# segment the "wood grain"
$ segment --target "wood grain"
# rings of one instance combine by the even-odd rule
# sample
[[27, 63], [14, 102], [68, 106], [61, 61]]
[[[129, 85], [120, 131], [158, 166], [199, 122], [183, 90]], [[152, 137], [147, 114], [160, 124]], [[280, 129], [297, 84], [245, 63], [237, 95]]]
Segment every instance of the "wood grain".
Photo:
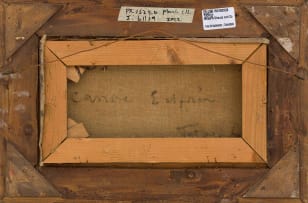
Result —
[[[3, 133], [0, 137], [0, 200], [4, 197], [6, 190], [5, 192], [5, 187], [6, 165], [7, 165], [6, 158], [7, 154], [6, 153], [6, 141], [3, 135]], [[2, 133], [2, 129], [0, 132]]]
[[[304, 0], [254, 0], [256, 1], [250, 0], [229, 0], [228, 3], [233, 4], [246, 4], [267, 5], [288, 5], [299, 6], [303, 4]], [[106, 2], [89, 0], [65, 0], [65, 3], [75, 3], [96, 4], [102, 4], [106, 6], [115, 7], [120, 7], [122, 2], [118, 0], [114, 0]], [[174, 0], [166, 0], [162, 2], [159, 0], [150, 0], [148, 4], [162, 4], [166, 7], [170, 7], [175, 5], [175, 4]], [[38, 2], [35, 0], [3, 0], [4, 2], [9, 3], [34, 2]], [[177, 2], [176, 2], [179, 6], [180, 7], [189, 6], [192, 2], [188, 0], [182, 0]], [[40, 0], [45, 3], [56, 4], [64, 3], [64, 1], [62, 0]], [[136, 4], [140, 4], [140, 6], [146, 6], [147, 4], [141, 1], [135, 0], [129, 0], [132, 5]], [[208, 1], [212, 3], [216, 1], [210, 0], [211, 1]], [[224, 3], [226, 2], [221, 2]]]
[[[67, 65], [123, 65], [154, 65], [160, 65], [191, 64], [236, 64], [248, 59], [244, 64], [243, 81], [244, 85], [248, 85], [243, 90], [244, 97], [243, 104], [243, 112], [251, 112], [250, 106], [254, 106], [253, 112], [258, 112], [257, 117], [244, 113], [243, 121], [247, 127], [242, 130], [247, 134], [244, 137], [260, 155], [266, 162], [266, 134], [265, 130], [266, 76], [265, 68], [261, 67], [249, 66], [253, 63], [264, 65], [266, 64], [266, 45], [262, 45], [254, 54], [252, 58], [248, 58], [257, 48], [259, 45], [255, 43], [242, 44], [230, 43], [210, 43], [198, 41], [192, 44], [179, 40], [147, 40], [135, 41], [120, 41], [115, 43], [112, 41], [100, 41], [96, 42], [78, 41], [48, 41], [45, 46], [55, 54], [54, 59], [50, 57], [45, 60], [47, 66], [46, 80], [47, 81], [46, 87], [51, 89], [46, 89], [46, 103], [53, 102], [52, 99], [60, 101], [54, 106], [61, 106], [66, 104], [66, 92], [65, 97], [57, 91], [66, 90], [66, 83], [64, 80], [55, 82], [47, 74], [54, 74], [61, 78], [66, 77], [66, 72], [62, 70], [57, 72], [49, 67], [53, 63], [61, 63], [56, 60], [62, 60]], [[168, 143], [165, 147], [166, 151], [160, 151], [159, 143], [164, 141], [157, 139], [153, 139], [153, 144], [151, 139], [137, 141], [133, 139], [132, 143], [124, 139], [124, 145], [128, 150], [121, 151], [121, 145], [112, 145], [110, 150], [117, 155], [113, 156], [99, 150], [106, 147], [111, 139], [97, 139], [98, 144], [96, 149], [88, 144], [95, 143], [94, 139], [79, 139], [77, 143], [75, 139], [68, 139], [43, 163], [57, 163], [56, 159], [61, 163], [84, 163], [114, 163], [149, 163], [153, 162], [158, 163], [185, 163], [200, 163], [204, 162], [237, 163], [260, 162], [258, 157], [249, 158], [245, 157], [239, 158], [238, 152], [230, 149], [232, 153], [236, 153], [229, 161], [223, 155], [221, 158], [218, 151], [207, 147], [194, 151], [194, 148], [199, 148], [199, 145], [194, 146], [197, 140], [191, 141], [191, 149], [186, 149], [188, 157], [196, 156], [196, 160], [178, 157], [173, 160], [168, 156]], [[52, 152], [64, 138], [63, 135], [59, 135], [51, 133], [54, 128], [45, 129], [43, 137], [43, 151]], [[170, 155], [175, 157], [183, 148], [185, 144], [181, 141], [179, 142], [170, 140], [171, 145], [169, 147], [175, 149], [175, 151], [170, 151]], [[66, 128], [67, 124], [60, 122], [54, 117], [47, 117], [50, 115], [45, 115], [45, 123], [62, 128]], [[152, 160], [150, 156], [141, 157], [147, 152], [142, 151], [147, 146], [153, 148]], [[44, 139], [55, 139], [46, 137], [49, 132], [55, 138], [61, 137], [52, 144], [44, 142]], [[248, 157], [254, 156], [249, 146], [240, 146], [242, 151], [249, 152]], [[84, 154], [72, 156], [82, 145], [84, 141]], [[54, 113], [57, 111], [48, 110], [50, 114], [65, 116], [66, 109], [59, 112], [57, 107], [58, 114]], [[129, 155], [130, 150], [137, 150], [141, 155], [134, 158], [135, 154]], [[230, 55], [234, 58], [239, 58], [239, 60], [230, 59], [223, 55]], [[74, 141], [71, 149], [67, 148], [69, 142]], [[102, 153], [102, 156], [91, 158], [96, 153]], [[255, 97], [250, 94], [254, 89], [257, 89]], [[256, 136], [261, 136], [261, 142], [257, 143]], [[221, 55], [203, 49], [208, 49], [216, 52], [223, 53]], [[252, 78], [256, 78], [256, 82], [251, 83]], [[201, 159], [199, 153], [206, 155]], [[208, 139], [211, 143], [215, 143], [213, 139]], [[107, 47], [101, 46], [109, 42]], [[250, 126], [255, 122], [258, 126]], [[59, 133], [64, 134], [64, 129]], [[220, 144], [223, 139], [218, 139]], [[204, 157], [210, 157], [207, 161]], [[83, 157], [80, 161], [77, 157]], [[209, 145], [207, 140], [204, 144]], [[90, 50], [89, 52], [79, 50]], [[77, 56], [72, 54], [78, 52]], [[231, 55], [236, 52], [238, 55]], [[60, 64], [63, 70], [64, 65]], [[45, 150], [45, 146], [50, 147]], [[258, 128], [259, 132], [255, 132]], [[125, 146], [127, 142], [129, 146]], [[214, 154], [210, 151], [214, 150]]]
[[308, 75], [307, 71], [308, 69], [308, 13], [308, 4], [307, 0], [303, 6], [302, 4], [301, 11], [301, 32], [300, 63], [301, 69], [306, 69], [306, 80], [301, 82], [300, 90], [301, 94], [300, 100], [301, 102], [301, 125], [302, 127], [300, 133], [300, 174], [301, 198], [304, 203], [308, 203], [308, 121], [308, 90], [308, 79], [307, 81]]
[[257, 5], [268, 6], [274, 6], [272, 5], [279, 6], [299, 6], [303, 4], [304, 0], [236, 0], [241, 4]]
[[[267, 83], [266, 56], [266, 45], [262, 45], [243, 65], [242, 72], [242, 99], [243, 107], [242, 128], [243, 138], [260, 156], [264, 161], [267, 161], [267, 129], [266, 121], [267, 87]], [[265, 66], [250, 64], [252, 63], [260, 64]]]
[[301, 11], [301, 19], [300, 35], [300, 54], [299, 65], [307, 70], [308, 70], [308, 31], [308, 3], [306, 2], [307, 3], [303, 4], [300, 11]]
[[59, 197], [60, 195], [46, 179], [17, 151], [13, 145], [9, 144], [7, 146], [7, 161], [6, 184], [6, 197]]
[[56, 5], [37, 3], [35, 4], [5, 4], [6, 14], [5, 22], [6, 24], [5, 42], [6, 44], [6, 57], [9, 57], [25, 43], [60, 7]]
[[3, 203], [36, 203], [40, 202], [49, 203], [132, 203], [132, 201], [123, 201], [105, 200], [99, 200], [73, 199], [68, 199], [52, 197], [44, 197], [46, 198], [40, 197], [32, 198], [30, 197], [6, 197], [5, 199], [4, 197]]
[[[173, 202], [220, 202], [237, 201], [237, 197], [242, 195], [250, 185], [258, 181], [268, 169], [227, 169], [223, 168], [213, 169], [177, 170], [157, 169], [153, 170], [147, 169], [115, 169], [88, 167], [90, 168], [56, 167], [43, 167], [42, 172], [61, 192], [65, 197], [82, 199], [106, 199], [114, 201], [120, 201], [124, 199], [129, 199], [135, 202]], [[194, 23], [190, 25], [182, 25], [126, 23], [117, 23], [116, 19], [119, 8], [122, 4], [132, 4], [142, 6], [197, 7], [196, 13], [200, 13], [202, 8], [232, 6], [236, 3], [242, 3], [264, 5], [289, 5], [298, 6], [302, 4], [303, 0], [293, 0], [289, 1], [283, 0], [275, 1], [269, 0], [252, 1], [248, 0], [215, 2], [211, 1], [202, 2], [198, 1], [193, 2], [186, 0], [176, 1], [162, 1], [158, 0], [144, 1], [107, 1], [91, 1], [69, 0], [64, 1], [54, 0], [47, 0], [52, 3], [70, 3], [51, 21], [42, 28], [39, 33], [41, 35], [45, 33], [56, 37], [81, 36], [105, 36], [109, 37], [120, 36], [125, 36], [151, 29], [162, 29], [180, 36], [188, 37], [192, 36], [199, 37], [268, 37], [272, 40], [269, 49], [269, 64], [284, 70], [291, 71], [296, 70], [296, 63], [268, 34], [261, 25], [257, 24], [247, 12], [236, 6], [237, 18], [240, 26], [235, 29], [204, 32], [201, 27], [201, 17], [197, 16]], [[299, 86], [296, 79], [279, 72], [269, 71], [269, 96], [268, 100], [269, 140], [268, 144], [269, 152], [269, 160], [272, 166], [293, 146], [297, 139], [297, 123], [304, 121], [298, 118], [300, 114], [297, 108], [299, 108], [298, 99]], [[254, 199], [247, 202], [288, 202], [293, 201], [301, 202], [297, 199], [269, 199], [258, 200]], [[20, 200], [6, 198], [4, 201], [15, 202]], [[25, 144], [30, 150], [36, 148], [35, 143], [31, 146]], [[9, 3], [16, 2], [24, 2], [24, 0], [10, 0]], [[102, 13], [103, 8], [113, 8], [108, 11]], [[153, 34], [153, 36], [166, 37], [162, 34]], [[29, 199], [28, 202], [37, 202], [37, 199]], [[23, 198], [20, 202], [26, 202]], [[36, 87], [30, 89], [36, 90]]]
[[[0, 201], [5, 195], [5, 184], [6, 168], [7, 164], [6, 159], [7, 159], [6, 146], [6, 137], [5, 139], [6, 134], [5, 130], [1, 129], [0, 130], [1, 135], [0, 138]], [[0, 86], [0, 90], [2, 90], [1, 88]], [[0, 106], [3, 107], [3, 105]]]
[[[307, 133], [301, 138], [301, 165], [300, 178], [301, 194], [301, 198], [305, 203], [308, 202], [308, 193], [307, 195], [308, 187], [308, 148], [308, 138]], [[307, 111], [305, 112], [306, 116], [306, 120], [307, 119], [308, 115]], [[306, 98], [308, 98], [307, 95]], [[305, 128], [307, 129], [307, 127]], [[305, 131], [307, 132], [307, 130]]]
[[247, 169], [223, 168], [176, 169], [155, 169], [151, 170], [147, 168], [141, 169], [125, 169], [85, 167], [73, 168], [75, 167], [41, 167], [41, 172], [65, 197], [70, 198], [115, 200], [116, 201], [127, 200], [140, 203], [146, 201], [155, 202], [159, 201], [166, 202], [219, 202], [225, 199], [225, 201], [234, 201], [246, 191], [249, 186], [260, 179], [266, 173], [268, 169], [262, 168], [257, 169], [251, 168]]
[[[235, 3], [227, 1], [222, 1], [218, 2], [213, 0], [205, 1], [194, 1], [182, 0], [177, 2], [171, 1], [161, 1], [153, 0], [144, 2], [142, 1], [131, 1], [125, 2], [118, 0], [114, 0], [95, 3], [83, 2], [69, 4], [62, 10], [37, 33], [40, 35], [46, 34], [49, 36], [88, 36], [102, 36], [106, 37], [127, 36], [146, 31], [159, 29], [167, 31], [179, 37], [260, 37], [264, 30], [260, 25], [253, 23], [253, 17]], [[117, 22], [117, 19], [120, 7], [123, 6], [133, 6], [173, 7], [196, 8], [193, 23], [184, 24], [154, 23]], [[202, 24], [201, 9], [206, 8], [218, 8], [230, 6], [230, 5], [234, 6], [237, 16], [237, 26], [235, 29], [215, 30], [204, 32], [202, 29]], [[147, 37], [152, 36], [171, 37], [161, 33], [153, 33], [148, 33]]]
[[258, 6], [252, 5], [254, 6], [247, 6], [247, 7], [255, 18], [265, 27], [272, 36], [276, 38], [276, 39], [287, 52], [297, 60], [298, 60], [299, 56], [299, 45], [300, 47], [299, 41], [300, 15], [300, 10], [298, 7], [286, 6]]
[[7, 122], [8, 102], [8, 91], [0, 82], [0, 201], [5, 195], [5, 182], [6, 172], [7, 162], [6, 143], [8, 131], [7, 126]]
[[143, 164], [190, 164], [223, 163], [237, 163], [241, 164], [254, 163], [263, 163], [263, 160], [240, 138], [154, 138], [117, 138], [116, 140], [112, 138], [67, 138], [47, 159], [43, 160], [45, 164], [52, 163], [103, 163], [111, 164], [115, 163], [122, 164], [132, 163]]
[[[40, 35], [46, 33], [52, 36], [104, 36], [126, 36], [147, 30], [158, 29], [162, 29], [181, 37], [241, 37], [268, 37], [271, 42], [269, 48], [269, 64], [287, 71], [294, 70], [296, 63], [285, 51], [281, 50], [280, 46], [264, 29], [260, 24], [256, 22], [252, 16], [243, 9], [236, 8], [240, 23], [237, 29], [205, 32], [200, 29], [201, 17], [196, 17], [194, 25], [173, 25], [126, 23], [119, 24], [115, 21], [119, 8], [123, 2], [113, 1], [103, 4], [82, 1], [76, 4], [71, 4], [67, 6], [52, 20], [39, 31]], [[276, 163], [290, 148], [296, 141], [295, 131], [294, 128], [295, 124], [292, 118], [298, 117], [293, 110], [287, 110], [291, 107], [297, 108], [296, 100], [297, 86], [296, 80], [294, 80], [285, 74], [274, 71], [269, 71], [269, 99], [268, 109], [269, 133], [268, 139], [269, 161], [271, 165]], [[184, 1], [176, 3], [179, 7], [192, 6], [199, 8], [195, 11], [198, 12], [205, 7], [217, 7], [218, 4], [213, 1], [199, 2]], [[133, 2], [137, 6], [175, 6], [174, 2], [164, 2], [152, 1], [147, 3], [141, 2]], [[274, 4], [283, 5], [298, 5], [302, 3], [297, 1], [258, 1], [257, 4], [268, 5]], [[156, 36], [167, 37], [163, 34], [147, 34], [147, 37]], [[107, 6], [115, 9], [108, 10], [105, 12], [99, 12]], [[220, 2], [219, 5], [223, 6], [231, 2]], [[279, 98], [288, 98], [283, 100]]]
[[[298, 147], [294, 147], [294, 149], [291, 149], [284, 157], [280, 159], [278, 163], [264, 176], [262, 181], [257, 183], [252, 187], [245, 193], [244, 197], [265, 198], [300, 198], [300, 190], [299, 167], [299, 151]], [[287, 184], [281, 184], [281, 182], [289, 183]]]
[[38, 127], [37, 108], [38, 96], [37, 92], [38, 80], [38, 70], [37, 66], [38, 60], [38, 38], [35, 36], [28, 40], [23, 47], [19, 49], [13, 57], [12, 61], [7, 64], [7, 69], [13, 72], [10, 76], [9, 91], [9, 115], [8, 119], [9, 133], [8, 140], [13, 143], [16, 147], [33, 165], [37, 163], [37, 157]]
[[[268, 113], [267, 112], [268, 120], [268, 157], [269, 165], [272, 166], [286, 153], [297, 143], [298, 129], [300, 129], [299, 125], [302, 121], [301, 117], [299, 89], [299, 81], [297, 78], [275, 70], [269, 70], [268, 73]], [[297, 63], [273, 38], [270, 38], [270, 45], [268, 46], [268, 50], [269, 66], [275, 67], [283, 71], [295, 72], [297, 68]]]
[[1, 67], [3, 66], [5, 59], [5, 42], [4, 44], [5, 40], [4, 41], [5, 34], [4, 36], [5, 30], [5, 12], [4, 5], [2, 4], [0, 4], [0, 70], [2, 69]]
[[53, 198], [39, 197], [5, 197], [2, 201], [1, 203], [33, 203], [41, 202], [48, 203], [54, 203], [56, 202], [59, 203], [64, 200], [62, 198], [58, 198], [52, 197]]
[[298, 198], [240, 198], [239, 201], [239, 203], [302, 203], [302, 201]]
[[[9, 104], [8, 95], [8, 90], [9, 76], [7, 76], [0, 74], [0, 200], [4, 197], [5, 193], [5, 189], [6, 163], [7, 156], [6, 149], [6, 142], [8, 135], [8, 108]], [[0, 72], [2, 69], [2, 67], [0, 67]]]
[[308, 85], [307, 81], [303, 81], [301, 84], [301, 93], [302, 121], [302, 128], [300, 136], [300, 160], [301, 168], [300, 173], [301, 193], [301, 197], [304, 203], [308, 203], [308, 122], [307, 124], [308, 118], [308, 101]]
[[[66, 70], [66, 66], [64, 66], [62, 62], [60, 62], [46, 47], [45, 52], [45, 100], [44, 125], [42, 141], [42, 158], [45, 158], [57, 148], [62, 141], [66, 138], [67, 134], [67, 107], [66, 102], [67, 98], [66, 83], [67, 85]], [[48, 63], [48, 61], [55, 61], [52, 63]], [[53, 96], [57, 94], [57, 97]]]
[[[89, 41], [47, 41], [46, 46], [50, 49], [68, 66], [77, 65], [91, 66], [96, 65], [182, 65], [219, 64], [240, 64], [247, 58], [250, 53], [256, 49], [258, 45], [257, 43], [247, 44], [217, 43], [193, 42], [189, 43], [179, 40], [139, 40], [117, 41], [119, 42], [105, 40], [107, 41], [94, 41], [90, 43]], [[224, 55], [215, 54], [207, 50], [209, 50], [217, 52]], [[90, 50], [88, 51], [81, 51], [82, 50]]]
[[0, 201], [5, 195], [5, 184], [6, 158], [7, 154], [6, 153], [6, 142], [8, 134], [8, 104], [9, 106], [8, 94], [9, 76], [6, 76], [2, 75], [3, 66], [5, 59], [5, 49], [4, 36], [5, 28], [4, 17], [5, 17], [3, 4], [0, 4]]
[[[267, 5], [288, 5], [299, 6], [303, 4], [304, 0], [251, 0], [231, 0], [227, 3], [234, 4], [246, 4]], [[76, 3], [97, 4], [102, 4], [106, 6], [114, 7], [118, 7], [120, 6], [122, 2], [118, 0], [116, 0], [105, 2], [100, 1], [84, 0], [65, 0], [65, 3]], [[174, 0], [166, 0], [162, 2], [159, 0], [152, 0], [148, 2], [150, 3], [148, 4], [157, 4], [161, 5], [162, 4], [166, 7], [171, 7], [175, 5], [175, 4]], [[188, 0], [182, 0], [176, 3], [183, 7], [185, 6], [189, 6], [192, 2]], [[64, 3], [63, 0], [45, 0], [42, 2], [55, 4]], [[139, 4], [143, 4], [139, 6], [146, 6], [147, 4], [137, 0], [132, 0], [130, 1], [132, 5]], [[18, 3], [25, 2], [25, 0], [4, 0], [4, 2], [11, 3]], [[37, 0], [26, 0], [26, 2], [37, 2]], [[213, 3], [213, 0], [208, 1]]]

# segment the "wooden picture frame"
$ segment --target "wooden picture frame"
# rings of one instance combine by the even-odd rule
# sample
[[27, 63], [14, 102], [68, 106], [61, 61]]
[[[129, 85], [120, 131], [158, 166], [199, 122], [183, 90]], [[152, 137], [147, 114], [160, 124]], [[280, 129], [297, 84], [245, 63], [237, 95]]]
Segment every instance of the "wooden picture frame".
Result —
[[[249, 1], [245, 0], [233, 1], [173, 1], [122, 1], [118, 0], [102, 1], [85, 0], [81, 1], [60, 0], [2, 0], [0, 4], [0, 187], [0, 202], [15, 203], [59, 202], [64, 203], [89, 202], [199, 202], [282, 203], [301, 203], [308, 202], [308, 119], [308, 53], [308, 2], [303, 0], [283, 0], [279, 1], [267, 0]], [[182, 164], [155, 168], [150, 164], [134, 168], [138, 164], [132, 163], [127, 167], [120, 163], [121, 167], [113, 165], [79, 164], [45, 164], [41, 162], [39, 143], [44, 126], [40, 124], [48, 110], [54, 110], [52, 105], [45, 108], [44, 97], [39, 97], [40, 92], [44, 95], [44, 78], [44, 57], [43, 52], [49, 55], [56, 66], [65, 66], [69, 80], [78, 81], [79, 77], [75, 68], [61, 64], [66, 59], [62, 56], [58, 58], [42, 42], [40, 51], [40, 41], [46, 38], [50, 40], [78, 40], [82, 39], [95, 44], [91, 48], [99, 49], [95, 41], [105, 39], [111, 40], [172, 39], [184, 40], [190, 44], [198, 40], [214, 43], [234, 43], [233, 37], [237, 38], [236, 43], [258, 43], [268, 43], [254, 39], [266, 37], [269, 41], [267, 47], [267, 165], [261, 168], [252, 162], [251, 167], [221, 166], [214, 163], [214, 167], [190, 166]], [[119, 22], [118, 17], [121, 6], [155, 7], [164, 8], [195, 8], [195, 14], [192, 23]], [[203, 30], [202, 10], [208, 8], [235, 7], [236, 27], [231, 29]], [[71, 137], [86, 137], [83, 124], [64, 119], [68, 127], [64, 142]], [[79, 83], [68, 81], [69, 85], [81, 85], [88, 73], [84, 72]], [[58, 140], [54, 140], [55, 146], [51, 149], [51, 156], [62, 143]], [[176, 61], [175, 53], [171, 50], [168, 55]], [[68, 85], [68, 94], [73, 89]], [[79, 73], [84, 71], [78, 66]], [[236, 81], [240, 79], [238, 73]]]
[[[221, 164], [267, 164], [266, 108], [267, 92], [266, 47], [265, 40], [230, 39], [228, 41], [204, 39], [192, 40], [180, 40], [170, 39], [168, 40], [135, 40], [111, 41], [105, 40], [89, 42], [84, 40], [76, 41], [47, 41], [43, 46], [43, 60], [44, 68], [41, 74], [41, 116], [41, 164], [146, 164], [171, 165], [176, 164], [180, 165]], [[88, 138], [86, 133], [77, 136], [69, 136], [73, 132], [68, 132], [67, 111], [67, 77], [78, 80], [78, 72], [71, 66], [116, 65], [199, 65], [202, 64], [242, 64], [242, 138]], [[74, 124], [76, 130], [80, 130], [80, 125]], [[160, 55], [152, 55], [159, 50]], [[149, 144], [151, 149], [145, 150]], [[174, 57], [170, 57], [170, 51]]]

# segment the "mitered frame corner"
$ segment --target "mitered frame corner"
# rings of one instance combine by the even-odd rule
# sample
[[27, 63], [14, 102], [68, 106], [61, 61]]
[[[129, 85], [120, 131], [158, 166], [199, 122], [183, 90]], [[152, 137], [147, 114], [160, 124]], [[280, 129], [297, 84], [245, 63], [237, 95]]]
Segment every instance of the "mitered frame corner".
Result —
[[[171, 40], [163, 40], [95, 41], [91, 43], [84, 41], [47, 41], [44, 53], [44, 107], [43, 118], [44, 124], [41, 147], [42, 153], [42, 164], [123, 164], [187, 165], [227, 164], [236, 165], [258, 164], [267, 165], [266, 134], [266, 102], [267, 98], [266, 83], [267, 71], [266, 64], [266, 44], [258, 42], [237, 43], [235, 39], [231, 42], [219, 41], [213, 43], [205, 40], [191, 41], [169, 39]], [[94, 66], [105, 65], [186, 65], [215, 64], [242, 64], [242, 130], [243, 136], [239, 138], [116, 138], [75, 138], [67, 137], [67, 80], [68, 68], [72, 66]], [[175, 60], [169, 57], [168, 52], [171, 48], [180, 60]], [[142, 149], [150, 143], [152, 152], [146, 154]], [[159, 49], [161, 54], [153, 60], [153, 53]], [[139, 153], [130, 153], [139, 149]], [[109, 152], [117, 155], [110, 156]], [[187, 146], [194, 146], [187, 150]], [[208, 150], [199, 150], [204, 148]]]

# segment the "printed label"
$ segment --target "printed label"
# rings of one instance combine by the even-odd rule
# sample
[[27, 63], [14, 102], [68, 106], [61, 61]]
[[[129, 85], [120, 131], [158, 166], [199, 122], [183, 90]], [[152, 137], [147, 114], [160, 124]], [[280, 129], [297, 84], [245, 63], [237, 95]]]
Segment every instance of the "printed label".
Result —
[[205, 30], [225, 29], [230, 28], [234, 28], [236, 27], [236, 23], [235, 16], [234, 7], [225, 7], [227, 8], [222, 8], [206, 9], [202, 10], [203, 28]]
[[150, 7], [132, 7], [122, 6], [119, 13], [118, 20], [119, 21], [125, 21], [146, 22], [158, 22], [179, 23], [192, 23], [193, 18], [195, 9], [189, 8], [172, 8]]

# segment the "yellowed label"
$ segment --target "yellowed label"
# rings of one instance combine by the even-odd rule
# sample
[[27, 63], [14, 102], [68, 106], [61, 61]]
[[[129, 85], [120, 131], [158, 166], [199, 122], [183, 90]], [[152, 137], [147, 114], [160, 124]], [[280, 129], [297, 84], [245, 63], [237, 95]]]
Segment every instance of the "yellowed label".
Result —
[[177, 23], [192, 23], [195, 9], [191, 8], [173, 8], [151, 7], [134, 7], [122, 6], [119, 13], [118, 20], [119, 21], [124, 21], [145, 22], [156, 22]]

